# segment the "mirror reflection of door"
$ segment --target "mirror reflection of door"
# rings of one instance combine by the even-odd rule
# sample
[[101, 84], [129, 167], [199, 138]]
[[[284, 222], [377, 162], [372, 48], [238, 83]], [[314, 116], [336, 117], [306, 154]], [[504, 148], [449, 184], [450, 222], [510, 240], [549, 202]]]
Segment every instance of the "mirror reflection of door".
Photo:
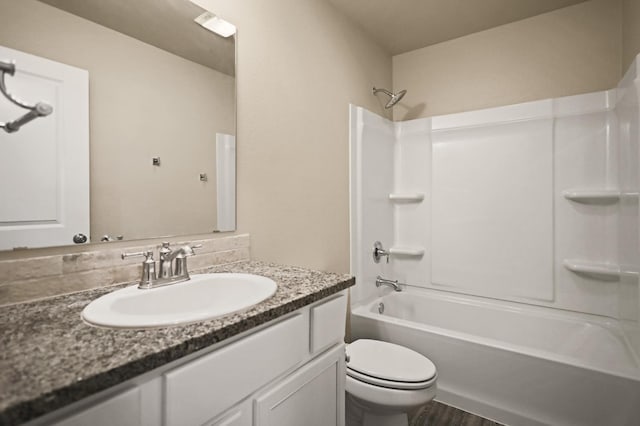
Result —
[[[15, 76], [5, 76], [6, 87], [12, 95], [28, 103], [44, 101], [53, 106], [53, 114], [27, 123], [13, 134], [0, 130], [0, 223], [0, 249], [67, 245], [73, 243], [74, 234], [89, 235], [89, 123], [88, 72], [84, 70], [0, 46], [0, 59], [15, 61], [16, 69]], [[0, 121], [11, 121], [23, 115], [25, 110], [13, 104], [5, 96], [0, 96]]]

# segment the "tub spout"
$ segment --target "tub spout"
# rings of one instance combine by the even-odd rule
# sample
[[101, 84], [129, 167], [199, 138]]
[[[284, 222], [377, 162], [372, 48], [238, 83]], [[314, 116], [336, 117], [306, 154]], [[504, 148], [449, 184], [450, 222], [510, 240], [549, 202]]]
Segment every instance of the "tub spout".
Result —
[[384, 285], [392, 287], [395, 291], [399, 292], [402, 291], [399, 285], [398, 284], [398, 280], [392, 280], [386, 279], [380, 276], [377, 276], [376, 281], [376, 287], [380, 287], [380, 286]]

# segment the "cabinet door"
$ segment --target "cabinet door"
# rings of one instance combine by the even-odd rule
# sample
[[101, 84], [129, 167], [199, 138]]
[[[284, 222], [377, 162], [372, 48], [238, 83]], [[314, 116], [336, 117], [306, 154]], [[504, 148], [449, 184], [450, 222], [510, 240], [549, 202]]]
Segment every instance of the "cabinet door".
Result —
[[328, 426], [333, 425], [340, 426], [344, 425], [344, 384], [345, 380], [344, 359], [344, 345], [340, 344], [290, 375], [270, 389], [256, 397], [254, 401], [255, 415], [254, 426]]
[[205, 424], [207, 426], [252, 426], [252, 399], [248, 399], [229, 410], [218, 418]]

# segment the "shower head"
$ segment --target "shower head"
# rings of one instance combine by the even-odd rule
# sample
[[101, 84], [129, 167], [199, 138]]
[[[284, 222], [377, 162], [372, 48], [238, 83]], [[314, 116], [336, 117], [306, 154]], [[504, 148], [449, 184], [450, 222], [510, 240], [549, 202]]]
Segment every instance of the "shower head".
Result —
[[396, 93], [395, 94], [385, 89], [378, 89], [374, 87], [373, 89], [373, 93], [374, 95], [380, 92], [384, 93], [390, 97], [390, 99], [386, 104], [384, 109], [388, 109], [392, 107], [403, 98], [406, 93], [406, 90], [402, 90]]

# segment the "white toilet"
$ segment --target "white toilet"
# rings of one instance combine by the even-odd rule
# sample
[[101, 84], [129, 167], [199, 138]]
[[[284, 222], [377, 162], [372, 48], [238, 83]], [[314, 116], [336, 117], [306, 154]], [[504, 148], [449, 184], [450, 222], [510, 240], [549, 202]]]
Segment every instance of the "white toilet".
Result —
[[419, 408], [435, 397], [437, 373], [435, 365], [426, 357], [408, 348], [387, 342], [365, 339], [361, 339], [347, 345], [346, 384], [346, 426], [408, 426], [409, 417]]

